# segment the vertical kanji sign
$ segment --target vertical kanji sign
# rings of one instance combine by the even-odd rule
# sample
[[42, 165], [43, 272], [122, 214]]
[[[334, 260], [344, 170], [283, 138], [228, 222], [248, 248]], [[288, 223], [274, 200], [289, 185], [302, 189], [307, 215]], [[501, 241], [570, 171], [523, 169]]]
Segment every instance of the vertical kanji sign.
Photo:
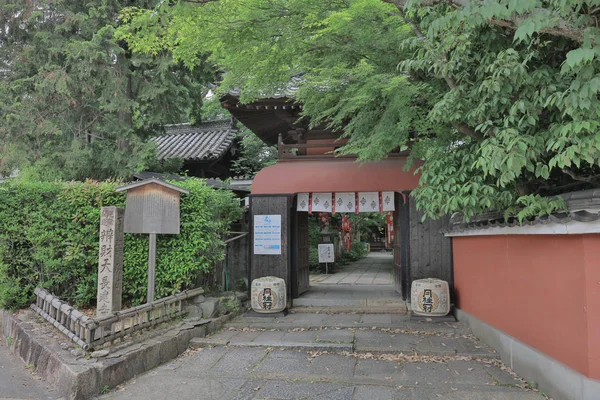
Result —
[[115, 207], [102, 207], [101, 212], [98, 275], [97, 305], [96, 316], [100, 317], [112, 314], [113, 312], [121, 310], [122, 285], [123, 277], [123, 256], [124, 234], [123, 228], [124, 216], [124, 209]]

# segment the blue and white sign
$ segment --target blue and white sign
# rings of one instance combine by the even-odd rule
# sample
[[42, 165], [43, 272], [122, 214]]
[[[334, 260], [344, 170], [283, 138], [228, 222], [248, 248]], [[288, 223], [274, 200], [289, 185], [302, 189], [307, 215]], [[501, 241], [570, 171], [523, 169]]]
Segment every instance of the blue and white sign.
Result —
[[254, 215], [254, 254], [277, 255], [281, 255], [281, 215]]

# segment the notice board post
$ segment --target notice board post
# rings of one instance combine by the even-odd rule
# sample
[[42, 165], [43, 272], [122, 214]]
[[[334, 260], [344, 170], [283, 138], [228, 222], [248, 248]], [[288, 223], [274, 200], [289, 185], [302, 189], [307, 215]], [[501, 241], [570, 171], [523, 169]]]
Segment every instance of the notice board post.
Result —
[[148, 274], [147, 303], [154, 301], [156, 254], [156, 234], [180, 234], [180, 194], [189, 194], [188, 190], [154, 178], [116, 188], [116, 192], [127, 192], [124, 222], [124, 232], [129, 233], [149, 233], [149, 251]]

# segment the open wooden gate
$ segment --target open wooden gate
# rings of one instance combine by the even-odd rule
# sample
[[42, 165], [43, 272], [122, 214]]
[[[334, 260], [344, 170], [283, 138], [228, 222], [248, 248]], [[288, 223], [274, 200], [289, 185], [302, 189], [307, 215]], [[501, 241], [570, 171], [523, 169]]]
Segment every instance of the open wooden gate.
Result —
[[410, 228], [408, 196], [404, 196], [397, 192], [395, 195], [395, 210], [393, 214], [394, 234], [393, 248], [394, 250], [394, 267], [395, 291], [401, 295], [404, 300], [406, 300], [410, 289], [406, 286], [409, 284], [408, 279], [409, 274], [410, 250], [410, 235], [409, 228]]
[[292, 211], [294, 215], [295, 226], [293, 238], [293, 259], [294, 259], [292, 267], [292, 297], [295, 298], [308, 291], [309, 287], [309, 232], [308, 225], [309, 217], [308, 213], [302, 212], [296, 212]]

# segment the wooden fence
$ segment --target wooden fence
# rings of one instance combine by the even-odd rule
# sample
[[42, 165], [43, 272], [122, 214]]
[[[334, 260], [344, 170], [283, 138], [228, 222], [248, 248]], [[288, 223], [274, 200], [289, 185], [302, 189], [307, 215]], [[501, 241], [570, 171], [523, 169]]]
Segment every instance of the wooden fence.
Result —
[[35, 311], [73, 341], [85, 349], [89, 349], [88, 339], [92, 337], [88, 327], [91, 318], [87, 316], [70, 306], [42, 288], [36, 288], [34, 292], [36, 296], [36, 303], [30, 306]]
[[73, 341], [86, 350], [90, 350], [104, 343], [113, 341], [124, 336], [140, 330], [154, 326], [184, 314], [182, 301], [203, 294], [204, 290], [200, 288], [189, 290], [142, 305], [118, 312], [99, 318], [90, 318], [62, 301], [44, 289], [35, 288], [36, 302], [30, 307]]

